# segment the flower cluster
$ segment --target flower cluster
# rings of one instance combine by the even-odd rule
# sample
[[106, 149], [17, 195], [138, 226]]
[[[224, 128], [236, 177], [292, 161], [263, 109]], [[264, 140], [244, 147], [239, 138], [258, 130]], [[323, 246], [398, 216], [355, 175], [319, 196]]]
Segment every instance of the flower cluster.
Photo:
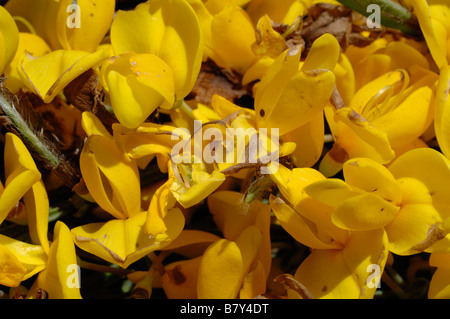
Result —
[[[393, 29], [368, 27], [367, 20], [335, 0], [148, 0], [130, 8], [116, 0], [10, 0], [0, 8], [0, 115], [2, 122], [3, 171], [0, 184], [0, 291], [5, 298], [95, 298], [110, 285], [111, 278], [121, 283], [120, 296], [137, 298], [335, 298], [414, 297], [421, 284], [420, 297], [450, 298], [450, 40], [450, 6], [445, 0], [401, 0], [414, 17], [416, 37]], [[396, 274], [397, 264], [406, 261], [409, 267], [402, 279]], [[430, 274], [420, 282], [413, 276], [421, 268]]]

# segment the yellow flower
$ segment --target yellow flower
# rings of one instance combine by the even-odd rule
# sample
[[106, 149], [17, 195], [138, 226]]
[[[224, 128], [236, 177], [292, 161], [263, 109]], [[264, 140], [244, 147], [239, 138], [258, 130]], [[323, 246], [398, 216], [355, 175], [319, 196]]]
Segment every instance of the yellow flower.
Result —
[[312, 249], [311, 254], [304, 260], [295, 273], [294, 279], [304, 285], [314, 298], [373, 298], [376, 289], [376, 285], [371, 286], [370, 278], [371, 272], [367, 271], [368, 267], [378, 267], [381, 273], [384, 268], [388, 252], [387, 247], [388, 243], [386, 233], [382, 228], [370, 231], [359, 231], [351, 232], [338, 227], [332, 222], [332, 208], [324, 204], [307, 194], [305, 190], [317, 183], [327, 182], [324, 176], [314, 169], [308, 168], [295, 168], [291, 170], [281, 166], [276, 174], [270, 175], [280, 190], [281, 197], [270, 196], [270, 205], [279, 223], [293, 238]]
[[167, 1], [151, 0], [137, 6], [134, 10], [118, 12], [111, 26], [111, 42], [114, 53], [120, 57], [113, 57], [102, 66], [102, 74], [103, 84], [111, 96], [112, 107], [120, 122], [128, 128], [135, 128], [145, 121], [148, 116], [159, 106], [168, 109], [172, 107], [175, 99], [183, 99], [191, 90], [195, 82], [200, 69], [203, 47], [199, 24], [194, 11], [185, 0], [173, 0]]
[[349, 106], [342, 105], [334, 109], [328, 106], [324, 111], [335, 141], [333, 147], [325, 156], [320, 165], [320, 171], [330, 177], [339, 171], [346, 160], [357, 157], [367, 157], [384, 164], [390, 162], [394, 157], [397, 151], [411, 145], [426, 131], [433, 121], [435, 85], [437, 78], [436, 74], [417, 65], [413, 65], [407, 69], [400, 69], [389, 72], [371, 81], [356, 92], [352, 98]]
[[[326, 205], [333, 207], [331, 218], [334, 224], [341, 228], [353, 231], [369, 231], [382, 228], [386, 230], [389, 241], [389, 250], [398, 255], [408, 255], [425, 251], [442, 251], [439, 245], [439, 241], [445, 238], [447, 230], [442, 222], [450, 216], [448, 193], [446, 186], [450, 178], [449, 161], [440, 153], [432, 149], [424, 148], [419, 148], [407, 152], [399, 157], [387, 168], [369, 158], [358, 158], [347, 161], [344, 165], [343, 170], [345, 181], [334, 179], [324, 180], [310, 185], [304, 189], [310, 196]], [[423, 167], [429, 168], [425, 173]]]
[[[247, 299], [255, 297], [266, 292], [266, 282], [271, 268], [270, 217], [270, 206], [255, 200], [250, 204], [246, 204], [242, 193], [230, 191], [220, 191], [208, 196], [208, 206], [215, 222], [223, 234], [222, 238], [206, 232], [185, 230], [172, 244], [164, 248], [167, 253], [176, 252], [185, 255], [188, 259], [169, 264], [165, 268], [165, 272], [161, 278], [162, 287], [169, 298], [232, 299], [236, 298]], [[182, 282], [176, 278], [185, 278]]]
[[126, 53], [117, 57], [113, 57], [103, 63], [101, 70], [102, 81], [105, 88], [109, 93], [114, 113], [121, 124], [128, 128], [135, 128], [145, 121], [148, 117], [158, 106], [166, 109], [170, 109], [174, 102], [174, 91], [175, 87], [174, 78], [174, 74], [171, 67], [162, 59], [156, 55], [150, 54], [138, 54]]
[[8, 11], [4, 7], [0, 7], [0, 71], [0, 75], [2, 75], [6, 68], [13, 59], [17, 50], [19, 42], [19, 32], [17, 26], [15, 22]]

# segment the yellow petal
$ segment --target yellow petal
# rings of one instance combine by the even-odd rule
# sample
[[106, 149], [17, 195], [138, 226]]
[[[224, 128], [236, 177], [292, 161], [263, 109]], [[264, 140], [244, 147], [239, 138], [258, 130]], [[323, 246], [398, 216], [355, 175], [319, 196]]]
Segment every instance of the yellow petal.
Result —
[[140, 213], [140, 185], [138, 168], [135, 162], [129, 162], [118, 149], [115, 143], [111, 139], [97, 135], [91, 135], [86, 142], [80, 157], [80, 167], [83, 178], [90, 193], [99, 205], [108, 212], [117, 218], [125, 218]]
[[[332, 71], [322, 70], [299, 72], [290, 78], [289, 81], [283, 89], [281, 94], [275, 104], [271, 109], [260, 108], [260, 110], [256, 109], [258, 127], [271, 128], [279, 128], [279, 134], [282, 135], [305, 124], [313, 119], [317, 114], [321, 112], [329, 100], [335, 84], [335, 77]], [[263, 89], [259, 85], [258, 90]]]
[[328, 206], [335, 207], [342, 203], [343, 201], [360, 193], [356, 191], [347, 183], [340, 179], [330, 178], [325, 180], [321, 180], [308, 185], [304, 189], [306, 193], [314, 199]]
[[378, 130], [386, 132], [392, 147], [394, 147], [416, 139], [423, 134], [432, 122], [434, 113], [434, 92], [429, 86], [422, 86], [414, 91], [392, 111], [378, 118], [371, 121], [371, 122]]
[[334, 224], [344, 229], [352, 230], [365, 231], [378, 229], [384, 227], [394, 219], [400, 208], [396, 206], [376, 195], [371, 193], [365, 193], [347, 199], [337, 206], [332, 215], [332, 219]]
[[414, 11], [416, 15], [419, 22], [420, 27], [424, 36], [428, 47], [429, 47], [431, 54], [439, 69], [447, 65], [446, 55], [444, 49], [445, 47], [440, 43], [438, 38], [436, 34], [435, 28], [444, 28], [441, 23], [439, 27], [440, 22], [436, 20], [433, 21], [431, 18], [430, 11], [426, 0], [411, 0], [411, 4], [413, 5]]
[[[172, 70], [174, 75], [175, 94], [178, 99], [184, 98], [192, 89], [200, 69], [202, 56], [203, 44], [198, 20], [191, 6], [185, 0], [172, 0], [168, 1], [152, 0], [139, 5], [134, 10], [128, 11], [118, 11], [111, 27], [111, 42], [116, 54], [132, 51], [136, 53], [148, 53], [158, 56], [168, 64]], [[137, 35], [136, 30], [142, 31]]]
[[41, 174], [37, 169], [32, 157], [19, 137], [11, 133], [7, 133], [5, 139], [5, 148], [4, 152], [5, 172], [6, 178], [5, 185], [0, 197], [0, 222], [4, 220], [12, 209], [32, 186], [41, 179]]
[[164, 222], [164, 219], [168, 213], [173, 207], [175, 204], [175, 199], [170, 191], [170, 187], [173, 181], [170, 178], [167, 182], [157, 189], [150, 202], [145, 226], [146, 230], [149, 235], [155, 237], [163, 234], [168, 230]]
[[10, 13], [2, 6], [0, 8], [0, 71], [0, 75], [2, 75], [4, 71], [13, 59], [19, 44], [19, 31], [15, 22]]
[[421, 204], [409, 204], [402, 207], [393, 221], [388, 225], [385, 228], [389, 238], [389, 250], [398, 255], [409, 255], [422, 252], [437, 241], [438, 239], [442, 239], [444, 236], [438, 226], [442, 220], [437, 211], [431, 205]]
[[120, 123], [129, 128], [134, 128], [143, 123], [152, 112], [159, 106], [166, 108], [172, 106], [174, 101], [174, 75], [172, 70], [166, 62], [156, 55], [148, 54], [125, 54], [118, 57], [114, 57], [104, 62], [101, 71], [101, 78], [109, 93], [113, 110]]
[[81, 122], [84, 131], [88, 137], [93, 134], [102, 136], [110, 138], [112, 138], [111, 134], [108, 131], [103, 124], [98, 118], [98, 117], [91, 112], [86, 111], [82, 113]]
[[339, 58], [340, 52], [340, 47], [339, 43], [335, 37], [329, 33], [325, 33], [314, 41], [308, 54], [301, 68], [301, 71], [305, 72], [319, 69], [334, 70]]
[[234, 5], [229, 5], [224, 7], [221, 11], [214, 16], [211, 22], [211, 32], [213, 49], [226, 64], [220, 67], [234, 70], [239, 73], [242, 74], [251, 66], [256, 59], [251, 47], [255, 40], [255, 31], [250, 19], [244, 10], [238, 6]]
[[23, 199], [27, 210], [29, 232], [33, 243], [41, 245], [47, 254], [49, 250], [48, 229], [49, 202], [45, 186], [42, 180], [34, 184], [29, 191], [25, 194]]
[[94, 52], [107, 32], [113, 19], [115, 8], [115, 0], [98, 1], [86, 0], [77, 1], [75, 6], [72, 6], [73, 1], [69, 0], [61, 0], [58, 4], [58, 10], [56, 18], [56, 31], [59, 41], [64, 49], [69, 50], [81, 50], [89, 52]]
[[268, 15], [265, 15], [260, 18], [256, 27], [256, 36], [257, 34], [256, 42], [252, 45], [252, 49], [254, 53], [258, 56], [267, 56], [274, 59], [278, 57], [281, 53], [287, 49], [286, 41], [284, 37], [278, 32], [276, 32], [273, 28], [271, 20]]
[[438, 268], [434, 273], [430, 283], [428, 291], [428, 295], [427, 295], [429, 299], [450, 299], [450, 271], [445, 268]]
[[191, 207], [210, 195], [213, 192], [225, 181], [225, 175], [222, 173], [216, 170], [210, 173], [206, 172], [202, 165], [197, 164], [193, 164], [192, 177], [192, 184], [189, 188], [182, 185], [177, 181], [172, 184], [171, 189], [172, 193], [180, 204], [185, 208]]
[[235, 242], [224, 239], [222, 239], [212, 244], [211, 244], [205, 252], [201, 260], [199, 267], [197, 289], [199, 299], [232, 299], [236, 298], [242, 283], [243, 269], [243, 262], [240, 250]]
[[0, 244], [0, 284], [10, 287], [15, 287], [19, 286], [25, 274], [27, 269], [23, 266], [17, 258], [9, 249], [4, 246]]
[[308, 220], [287, 205], [282, 199], [271, 196], [270, 203], [272, 210], [281, 226], [297, 241], [305, 245], [314, 249], [326, 249], [341, 248], [342, 246], [329, 235], [327, 239], [325, 236], [320, 236], [319, 231], [316, 224]]
[[47, 268], [40, 273], [37, 279], [38, 287], [43, 289], [47, 292], [50, 299], [79, 299], [81, 298], [78, 278], [73, 278], [73, 276], [77, 277], [79, 276], [78, 272], [77, 261], [72, 235], [66, 225], [62, 221], [57, 221], [54, 230], [54, 239], [51, 245], [49, 253], [49, 258], [47, 264]]
[[266, 118], [270, 117], [277, 102], [281, 95], [284, 88], [287, 84], [291, 77], [295, 75], [298, 71], [299, 63], [301, 54], [301, 50], [297, 49], [290, 49], [282, 53], [273, 63], [259, 83], [255, 95], [255, 112], [259, 115], [257, 119], [258, 123], [258, 127], [265, 127], [260, 125], [263, 121], [262, 117]]
[[424, 184], [431, 196], [433, 205], [442, 215], [444, 219], [450, 216], [449, 215], [450, 199], [448, 195], [448, 186], [450, 179], [450, 164], [448, 159], [436, 150], [425, 148], [418, 148], [407, 152], [399, 157], [390, 165], [389, 169], [395, 178], [409, 177], [417, 179]]
[[88, 224], [74, 228], [72, 232], [75, 237], [75, 244], [82, 249], [99, 257], [107, 261], [118, 265], [124, 268], [143, 257], [152, 251], [160, 249], [167, 245], [180, 234], [184, 226], [184, 217], [179, 209], [174, 209], [169, 212], [163, 221], [167, 227], [167, 232], [164, 241], [160, 241], [156, 238], [150, 236], [146, 233], [144, 225], [146, 221], [146, 211], [124, 220], [115, 219], [104, 223], [94, 223]]
[[296, 146], [295, 151], [290, 155], [296, 167], [312, 167], [319, 159], [322, 153], [324, 142], [324, 121], [322, 112], [318, 112], [309, 122], [297, 128], [290, 132], [286, 133], [283, 137], [284, 142], [290, 141], [295, 142]]
[[22, 56], [25, 51], [32, 55], [36, 57], [44, 55], [50, 52], [51, 50], [47, 43], [40, 37], [38, 35], [30, 33], [20, 32], [19, 35], [19, 44], [15, 55], [9, 66], [5, 70], [5, 76], [7, 76], [7, 80], [5, 81], [5, 85], [12, 93], [16, 93], [19, 89], [24, 87], [18, 72], [18, 65]]
[[387, 258], [388, 252], [386, 248], [387, 240], [385, 233], [382, 229], [368, 232], [354, 232], [350, 238], [346, 247], [342, 250], [316, 250], [311, 253], [296, 271], [294, 278], [306, 287], [311, 293], [314, 298], [327, 299], [345, 299], [372, 298], [376, 289], [376, 286], [368, 290], [367, 284], [369, 277], [372, 273], [368, 271], [370, 265], [379, 266], [379, 275], [381, 275]]
[[[37, 35], [44, 39], [45, 42], [54, 50], [61, 49], [61, 46], [57, 38], [55, 25], [57, 10], [58, 12], [58, 0], [44, 0], [40, 1], [28, 0], [11, 0], [4, 7], [12, 14], [10, 15], [20, 17], [26, 20], [32, 27]], [[28, 27], [23, 28], [19, 23], [20, 31], [23, 32], [34, 32]]]
[[343, 173], [346, 182], [352, 186], [363, 191], [375, 194], [386, 200], [395, 204], [399, 204], [402, 198], [401, 190], [390, 171], [380, 164], [372, 160], [365, 158], [357, 158], [346, 162], [343, 167]]
[[0, 245], [8, 249], [18, 260], [26, 269], [26, 272], [21, 280], [25, 280], [33, 276], [41, 271], [46, 268], [48, 256], [46, 251], [44, 251], [43, 247], [39, 245], [35, 245], [27, 243], [2, 235], [0, 235]]
[[357, 157], [367, 157], [382, 163], [386, 163], [394, 158], [394, 152], [391, 147], [386, 133], [377, 129], [359, 114], [350, 108], [346, 107], [337, 110], [335, 113], [336, 118], [348, 127], [343, 132], [337, 133], [336, 140], [349, 154], [350, 158]]
[[436, 135], [440, 148], [445, 155], [450, 159], [450, 99], [448, 95], [450, 88], [450, 66], [446, 66], [441, 69], [437, 87], [436, 92], [434, 123], [434, 127]]
[[21, 63], [19, 63], [19, 74], [24, 84], [32, 91], [42, 98], [45, 103], [51, 102], [57, 94], [59, 94], [64, 88], [68, 84], [77, 77], [100, 62], [107, 57], [107, 53], [103, 50], [99, 50], [93, 53], [88, 53], [83, 51], [69, 50], [56, 50], [42, 56], [35, 58], [26, 54], [23, 55]]
[[260, 261], [257, 261], [256, 267], [250, 272], [246, 275], [243, 281], [242, 286], [239, 293], [239, 299], [252, 299], [266, 292], [266, 275], [264, 271], [264, 267]]

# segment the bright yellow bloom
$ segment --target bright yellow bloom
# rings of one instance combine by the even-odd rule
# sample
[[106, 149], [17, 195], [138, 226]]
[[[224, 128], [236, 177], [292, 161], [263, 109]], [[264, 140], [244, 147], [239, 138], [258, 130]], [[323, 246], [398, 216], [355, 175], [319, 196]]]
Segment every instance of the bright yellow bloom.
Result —
[[[165, 267], [165, 274], [161, 277], [162, 286], [169, 298], [204, 298], [208, 299], [223, 298], [227, 299], [234, 298], [248, 299], [258, 296], [266, 291], [266, 283], [271, 266], [270, 219], [270, 207], [256, 200], [249, 204], [245, 203], [243, 194], [231, 191], [220, 191], [208, 196], [208, 206], [215, 222], [223, 234], [224, 239], [205, 232], [195, 231], [186, 231], [174, 242], [165, 249], [183, 254], [190, 259], [170, 264]], [[203, 248], [194, 245], [198, 249], [189, 249], [190, 245], [203, 243]], [[186, 278], [178, 282], [177, 278]]]
[[411, 145], [426, 131], [433, 121], [435, 85], [437, 78], [436, 74], [417, 65], [413, 65], [407, 69], [399, 69], [385, 74], [371, 81], [356, 92], [352, 98], [349, 106], [340, 107], [335, 110], [326, 107], [325, 113], [335, 141], [332, 150], [327, 153], [321, 163], [320, 169], [326, 176], [331, 176], [341, 169], [344, 161], [357, 157], [367, 157], [384, 164], [389, 162], [394, 158], [396, 151]]
[[159, 106], [167, 109], [171, 108], [175, 99], [183, 99], [191, 90], [196, 80], [201, 64], [203, 45], [199, 24], [194, 11], [185, 0], [173, 0], [167, 1], [151, 0], [139, 5], [132, 11], [119, 11], [116, 16], [111, 26], [111, 42], [114, 53], [120, 57], [112, 57], [102, 68], [102, 74], [103, 84], [110, 94], [113, 109], [120, 122], [128, 128], [135, 128], [145, 121], [148, 116]]
[[2, 75], [4, 71], [9, 64], [13, 59], [17, 50], [19, 42], [19, 32], [17, 26], [15, 22], [8, 11], [4, 8], [0, 6], [0, 71], [0, 75]]
[[351, 232], [338, 227], [332, 221], [332, 208], [309, 196], [305, 191], [309, 186], [327, 181], [323, 175], [311, 168], [295, 168], [291, 170], [281, 166], [278, 173], [270, 175], [280, 190], [282, 197], [270, 196], [270, 205], [278, 221], [285, 230], [301, 243], [313, 249], [311, 253], [299, 267], [296, 272], [294, 278], [308, 289], [314, 298], [372, 298], [376, 289], [376, 285], [370, 286], [369, 277], [371, 273], [367, 271], [369, 266], [376, 265], [382, 273], [387, 257], [388, 251], [387, 247], [388, 243], [386, 233], [382, 228], [370, 231], [359, 231]]
[[[358, 158], [347, 161], [344, 165], [343, 170], [345, 181], [334, 179], [324, 180], [310, 185], [304, 189], [310, 196], [324, 204], [334, 208], [331, 217], [333, 223], [341, 228], [353, 231], [368, 231], [385, 228], [389, 241], [389, 250], [398, 255], [408, 255], [425, 251], [435, 251], [440, 249], [438, 241], [445, 237], [447, 230], [442, 222], [450, 216], [450, 205], [446, 186], [450, 178], [450, 162], [441, 154], [434, 150], [426, 148], [419, 148], [407, 152], [399, 157], [387, 168], [369, 158]], [[426, 173], [422, 167], [428, 167]]]

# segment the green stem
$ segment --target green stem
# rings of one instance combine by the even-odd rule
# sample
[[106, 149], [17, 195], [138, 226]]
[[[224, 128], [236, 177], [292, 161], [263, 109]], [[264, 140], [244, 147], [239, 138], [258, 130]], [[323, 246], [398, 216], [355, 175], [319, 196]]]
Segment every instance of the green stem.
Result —
[[46, 159], [53, 167], [57, 167], [60, 163], [60, 161], [56, 155], [51, 152], [42, 141], [40, 137], [38, 137], [28, 125], [26, 121], [15, 108], [12, 102], [8, 101], [3, 94], [0, 94], [0, 106], [4, 112], [9, 118], [20, 133], [27, 145], [32, 145], [35, 150], [41, 157]]
[[420, 28], [416, 19], [409, 10], [399, 4], [391, 0], [337, 0], [347, 7], [367, 17], [371, 16], [374, 13], [368, 9], [369, 5], [378, 5], [380, 8], [380, 22], [383, 26], [399, 30], [409, 35], [416, 36], [421, 34]]

